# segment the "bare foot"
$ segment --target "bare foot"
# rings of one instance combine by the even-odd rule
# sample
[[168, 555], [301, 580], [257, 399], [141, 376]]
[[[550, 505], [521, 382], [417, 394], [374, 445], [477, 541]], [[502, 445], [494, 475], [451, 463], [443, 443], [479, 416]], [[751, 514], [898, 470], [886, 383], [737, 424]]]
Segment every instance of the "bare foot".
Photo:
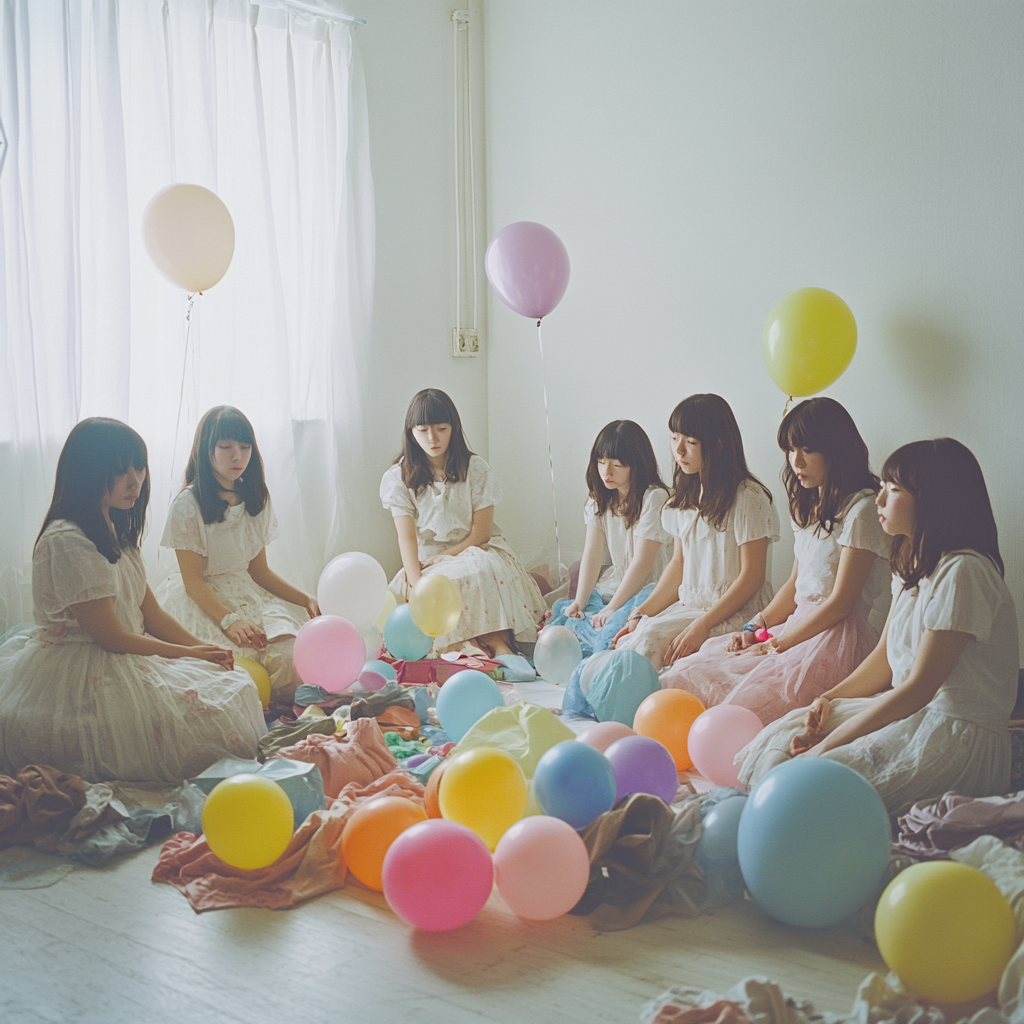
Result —
[[514, 653], [508, 645], [506, 635], [504, 631], [494, 632], [475, 638], [475, 643], [481, 646], [490, 653], [491, 658], [495, 658], [501, 655], [510, 655]]

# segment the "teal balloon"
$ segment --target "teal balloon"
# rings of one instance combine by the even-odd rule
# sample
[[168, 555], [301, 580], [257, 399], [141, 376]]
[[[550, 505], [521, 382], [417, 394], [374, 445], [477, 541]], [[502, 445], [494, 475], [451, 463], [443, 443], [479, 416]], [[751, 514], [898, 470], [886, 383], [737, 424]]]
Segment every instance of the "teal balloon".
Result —
[[738, 794], [727, 798], [716, 804], [707, 814], [703, 821], [703, 831], [696, 849], [697, 860], [704, 865], [738, 865], [738, 832], [740, 820], [748, 798], [745, 794]]
[[442, 686], [436, 702], [436, 711], [441, 728], [453, 741], [458, 742], [476, 722], [493, 709], [504, 706], [504, 698], [494, 680], [481, 671], [469, 669], [454, 674], [446, 680]]
[[385, 645], [389, 653], [396, 659], [409, 660], [423, 659], [430, 651], [432, 646], [432, 639], [418, 628], [412, 620], [409, 605], [401, 604], [391, 612], [385, 623], [383, 634]]
[[845, 920], [875, 894], [887, 865], [890, 847], [890, 822], [882, 799], [866, 779], [842, 763], [823, 757], [798, 757], [777, 766], [760, 779], [753, 789], [742, 812], [737, 837], [739, 865], [750, 896], [768, 915], [784, 923], [809, 928], [826, 928]]

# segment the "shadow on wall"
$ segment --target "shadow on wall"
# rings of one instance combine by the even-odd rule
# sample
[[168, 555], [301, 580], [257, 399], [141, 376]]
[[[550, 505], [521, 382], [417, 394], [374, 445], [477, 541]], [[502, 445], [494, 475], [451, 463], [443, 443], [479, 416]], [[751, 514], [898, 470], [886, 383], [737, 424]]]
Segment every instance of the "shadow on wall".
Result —
[[931, 316], [902, 311], [890, 317], [883, 324], [883, 345], [891, 361], [899, 371], [908, 393], [926, 400], [931, 405], [947, 402], [952, 404], [961, 399], [973, 376], [973, 347], [971, 341], [953, 325], [941, 323]]

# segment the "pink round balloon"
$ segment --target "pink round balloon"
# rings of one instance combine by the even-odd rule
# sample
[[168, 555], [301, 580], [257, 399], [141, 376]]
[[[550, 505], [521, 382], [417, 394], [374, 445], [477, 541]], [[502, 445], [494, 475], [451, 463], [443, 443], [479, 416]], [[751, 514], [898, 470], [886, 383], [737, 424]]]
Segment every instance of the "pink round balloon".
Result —
[[331, 615], [322, 615], [306, 622], [296, 635], [293, 651], [295, 671], [304, 684], [319, 686], [328, 692], [338, 692], [352, 685], [358, 677], [366, 660], [365, 644], [357, 628], [346, 619]]
[[494, 854], [495, 881], [502, 898], [516, 916], [529, 920], [549, 920], [564, 914], [573, 908], [583, 895], [589, 881], [590, 863], [585, 843], [571, 825], [557, 818], [541, 815], [522, 819], [511, 826], [500, 839]]
[[624, 737], [637, 735], [632, 729], [621, 723], [613, 721], [609, 721], [590, 726], [576, 738], [604, 753], [611, 744]]
[[739, 705], [724, 704], [709, 708], [695, 719], [688, 735], [688, 751], [695, 767], [706, 779], [720, 786], [737, 787], [739, 766], [733, 763], [734, 756], [761, 731], [763, 725], [755, 713]]
[[457, 822], [439, 818], [417, 823], [398, 836], [386, 852], [382, 869], [383, 893], [394, 912], [407, 923], [423, 931], [444, 931], [459, 927], [474, 918], [487, 902], [493, 887], [494, 869], [490, 852], [475, 832]]
[[570, 267], [568, 252], [556, 234], [543, 225], [528, 220], [507, 225], [492, 238], [485, 253], [485, 271], [492, 286], [503, 302], [516, 312], [533, 319], [543, 318], [555, 308], [563, 297], [569, 281]]

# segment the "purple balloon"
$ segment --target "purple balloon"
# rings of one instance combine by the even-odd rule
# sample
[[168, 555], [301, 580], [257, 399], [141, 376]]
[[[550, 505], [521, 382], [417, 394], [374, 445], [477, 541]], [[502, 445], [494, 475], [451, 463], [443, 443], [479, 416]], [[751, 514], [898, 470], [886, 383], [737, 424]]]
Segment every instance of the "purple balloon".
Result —
[[492, 287], [504, 303], [516, 312], [533, 319], [541, 319], [553, 310], [561, 300], [569, 282], [570, 266], [568, 252], [556, 234], [538, 222], [522, 221], [507, 225], [492, 238], [485, 253], [485, 270]]
[[605, 754], [612, 766], [616, 784], [616, 804], [631, 793], [648, 793], [659, 797], [667, 803], [672, 803], [678, 787], [678, 774], [672, 755], [661, 743], [650, 737], [635, 735], [617, 740], [608, 747]]

